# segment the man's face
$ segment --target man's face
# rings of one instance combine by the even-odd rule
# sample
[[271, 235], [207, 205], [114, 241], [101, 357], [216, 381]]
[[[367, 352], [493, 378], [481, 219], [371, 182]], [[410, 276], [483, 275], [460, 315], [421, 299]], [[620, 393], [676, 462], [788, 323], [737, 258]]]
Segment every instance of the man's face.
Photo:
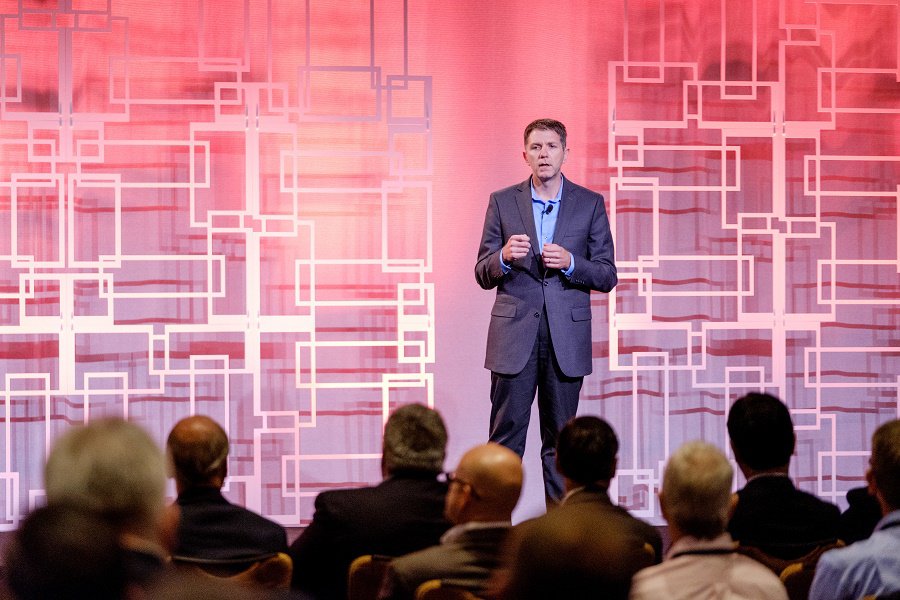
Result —
[[460, 514], [468, 500], [469, 496], [472, 492], [471, 485], [466, 478], [466, 471], [457, 469], [452, 475], [449, 484], [448, 492], [445, 498], [445, 504], [444, 515], [447, 520], [453, 524], [459, 524]]
[[568, 149], [563, 147], [559, 134], [551, 130], [535, 129], [529, 135], [523, 154], [524, 158], [531, 168], [536, 179], [545, 182], [555, 178], [560, 172], [561, 168], [567, 157]]

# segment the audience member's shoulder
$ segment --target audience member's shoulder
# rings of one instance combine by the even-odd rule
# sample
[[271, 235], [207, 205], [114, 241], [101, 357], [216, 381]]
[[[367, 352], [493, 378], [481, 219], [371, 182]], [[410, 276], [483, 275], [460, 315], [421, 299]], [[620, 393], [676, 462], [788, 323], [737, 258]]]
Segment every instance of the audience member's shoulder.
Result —
[[810, 511], [817, 511], [823, 518], [827, 518], [829, 521], [834, 520], [836, 523], [840, 517], [840, 510], [838, 506], [815, 495], [797, 488], [798, 497], [808, 506]]

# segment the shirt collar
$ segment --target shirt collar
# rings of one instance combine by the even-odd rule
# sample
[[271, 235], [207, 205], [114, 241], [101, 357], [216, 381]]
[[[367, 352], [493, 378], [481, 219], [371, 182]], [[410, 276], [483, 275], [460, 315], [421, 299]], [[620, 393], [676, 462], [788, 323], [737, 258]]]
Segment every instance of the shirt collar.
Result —
[[444, 533], [440, 540], [442, 544], [453, 543], [464, 534], [469, 531], [480, 529], [486, 529], [511, 528], [511, 521], [473, 521], [467, 523], [456, 525]]
[[877, 531], [884, 529], [900, 526], [900, 509], [891, 512], [884, 516], [876, 525], [874, 530]]
[[711, 539], [701, 539], [690, 535], [686, 535], [674, 542], [666, 555], [666, 559], [670, 559], [679, 554], [698, 550], [702, 551], [715, 550], [729, 550], [734, 549], [736, 545], [731, 537], [728, 533], [723, 533], [716, 537]]
[[553, 204], [560, 202], [564, 185], [565, 178], [561, 176], [560, 186], [555, 197], [551, 199], [546, 201], [537, 197], [535, 189], [533, 183], [533, 177], [529, 177], [529, 182], [531, 193], [532, 200], [542, 203], [546, 202]]

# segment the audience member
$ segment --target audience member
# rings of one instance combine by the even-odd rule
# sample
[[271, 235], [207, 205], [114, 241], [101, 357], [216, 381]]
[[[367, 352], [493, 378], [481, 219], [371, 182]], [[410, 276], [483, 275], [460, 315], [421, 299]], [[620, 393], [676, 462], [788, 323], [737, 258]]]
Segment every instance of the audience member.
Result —
[[45, 469], [45, 483], [48, 505], [71, 505], [93, 511], [114, 528], [125, 553], [126, 580], [139, 586], [148, 583], [162, 571], [171, 548], [176, 524], [166, 521], [165, 499], [166, 471], [163, 453], [149, 435], [137, 425], [115, 418], [106, 418], [70, 429], [59, 438], [50, 452]]
[[445, 517], [455, 525], [442, 536], [440, 544], [393, 560], [386, 575], [380, 598], [387, 600], [412, 600], [417, 587], [426, 581], [436, 579], [476, 592], [482, 591], [491, 573], [499, 564], [502, 545], [511, 527], [511, 515], [520, 495], [523, 477], [521, 459], [516, 453], [501, 445], [490, 443], [473, 448], [465, 453], [451, 479], [445, 505]]
[[7, 583], [14, 597], [20, 600], [45, 600], [66, 598], [72, 600], [119, 600], [125, 597], [126, 587], [124, 553], [120, 545], [116, 529], [93, 512], [83, 508], [60, 503], [36, 509], [23, 521], [7, 547], [5, 560]]
[[515, 528], [501, 568], [494, 573], [489, 584], [489, 597], [520, 598], [627, 598], [632, 575], [641, 568], [661, 561], [662, 543], [657, 529], [631, 515], [627, 510], [612, 503], [608, 490], [617, 468], [618, 439], [611, 426], [603, 419], [592, 415], [572, 418], [559, 432], [555, 465], [563, 478], [566, 493], [559, 505], [543, 516], [521, 524]]
[[869, 537], [882, 516], [880, 505], [875, 497], [871, 495], [867, 486], [849, 489], [846, 496], [849, 506], [841, 515], [839, 525], [839, 538], [847, 545]]
[[653, 549], [655, 562], [660, 562], [662, 555], [662, 544], [660, 535], [656, 528], [643, 521], [632, 516], [627, 510], [612, 503], [608, 490], [617, 468], [618, 439], [611, 426], [603, 419], [593, 416], [581, 416], [570, 420], [561, 431], [558, 438], [557, 455], [557, 467], [564, 479], [566, 494], [557, 510], [564, 511], [573, 506], [588, 506], [598, 522], [614, 518], [623, 520], [623, 526], [629, 531], [629, 535], [641, 544], [648, 543]]
[[734, 456], [747, 481], [746, 486], [737, 492], [738, 502], [728, 526], [729, 534], [742, 545], [755, 547], [772, 556], [784, 559], [799, 558], [820, 546], [835, 542], [838, 537], [839, 511], [837, 507], [795, 487], [788, 475], [789, 465], [796, 441], [793, 425], [787, 406], [770, 394], [750, 393], [737, 400], [729, 411], [727, 425]]
[[880, 426], [873, 435], [870, 465], [867, 475], [870, 490], [880, 504], [883, 516], [870, 537], [845, 548], [831, 550], [823, 554], [818, 563], [810, 592], [810, 600], [831, 600], [856, 599], [875, 594], [880, 598], [893, 594], [900, 594], [900, 420], [892, 420]]
[[410, 404], [397, 409], [388, 419], [384, 432], [382, 466], [384, 481], [377, 486], [358, 489], [325, 491], [317, 495], [312, 522], [289, 549], [294, 565], [293, 587], [319, 599], [345, 599], [348, 567], [354, 558], [367, 554], [398, 556], [437, 544], [449, 525], [443, 515], [447, 484], [439, 481], [437, 476], [442, 471], [447, 439], [444, 423], [437, 412], [422, 405]]
[[737, 553], [733, 540], [725, 530], [731, 508], [733, 471], [727, 459], [715, 446], [702, 442], [691, 442], [683, 446], [672, 455], [666, 467], [659, 497], [663, 516], [667, 520], [672, 543], [664, 563], [641, 570], [634, 576], [630, 598], [634, 600], [691, 600], [696, 598], [745, 600], [787, 600], [788, 596], [781, 582], [769, 569], [752, 559]]
[[628, 596], [632, 576], [637, 569], [652, 563], [651, 558], [632, 537], [632, 529], [627, 520], [619, 518], [599, 519], [590, 505], [576, 504], [563, 509], [552, 510], [546, 515], [521, 524], [514, 528], [502, 571], [490, 585], [492, 590], [488, 597], [495, 597], [501, 600], [625, 600]]
[[269, 554], [287, 551], [286, 532], [282, 526], [243, 507], [231, 503], [222, 495], [221, 490], [227, 476], [229, 444], [227, 435], [220, 425], [209, 417], [197, 415], [183, 419], [174, 426], [167, 440], [167, 453], [178, 496], [176, 502], [180, 515], [176, 544], [173, 554], [176, 559], [188, 560], [195, 559], [237, 562], [251, 560]]

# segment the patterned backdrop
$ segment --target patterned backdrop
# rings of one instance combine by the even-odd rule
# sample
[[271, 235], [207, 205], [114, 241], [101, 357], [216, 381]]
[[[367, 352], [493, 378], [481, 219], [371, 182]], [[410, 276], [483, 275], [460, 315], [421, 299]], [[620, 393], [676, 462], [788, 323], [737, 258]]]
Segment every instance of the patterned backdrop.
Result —
[[[176, 420], [196, 412], [209, 414], [226, 426], [232, 441], [228, 496], [288, 525], [307, 523], [319, 490], [378, 481], [382, 423], [391, 409], [407, 401], [431, 404], [444, 413], [452, 436], [448, 469], [466, 447], [486, 439], [488, 373], [481, 368], [491, 295], [477, 288], [472, 272], [487, 195], [529, 174], [521, 160], [521, 127], [535, 117], [554, 116], [569, 124], [572, 155], [564, 171], [573, 179], [605, 194], [614, 230], [620, 285], [610, 296], [594, 294], [594, 374], [585, 381], [581, 411], [608, 417], [622, 438], [616, 500], [659, 523], [655, 494], [664, 460], [681, 442], [701, 437], [726, 448], [725, 415], [731, 401], [747, 391], [763, 389], [786, 398], [799, 436], [792, 472], [804, 488], [840, 504], [847, 489], [861, 484], [873, 428], [900, 412], [900, 218], [900, 41], [896, 0], [658, 0], [546, 3], [404, 0], [0, 0], [0, 489], [0, 529], [12, 529], [43, 497], [41, 470], [47, 449], [63, 429], [105, 415], [123, 415], [144, 425], [161, 443]], [[525, 510], [539, 502], [539, 467], [529, 445]]]

